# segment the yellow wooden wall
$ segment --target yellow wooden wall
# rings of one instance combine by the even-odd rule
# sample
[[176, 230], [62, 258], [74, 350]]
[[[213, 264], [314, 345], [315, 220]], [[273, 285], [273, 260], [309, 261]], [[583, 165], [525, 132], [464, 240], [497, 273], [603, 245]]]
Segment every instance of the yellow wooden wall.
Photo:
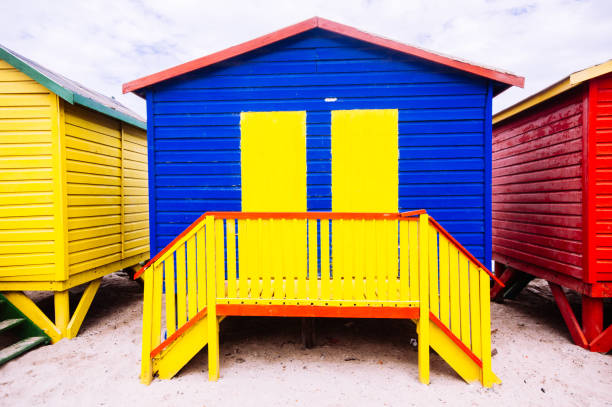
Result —
[[65, 104], [66, 163], [69, 271], [70, 276], [138, 254], [148, 252], [148, 210], [146, 137], [145, 132], [82, 107]]
[[[57, 278], [56, 261], [63, 262], [63, 249], [61, 233], [55, 226], [61, 222], [60, 198], [54, 195], [54, 182], [59, 181], [57, 161], [60, 152], [56, 136], [58, 129], [58, 99], [56, 95], [4, 61], [0, 60], [0, 281], [15, 281], [26, 280], [51, 281]], [[55, 188], [56, 193], [60, 193], [60, 188]]]

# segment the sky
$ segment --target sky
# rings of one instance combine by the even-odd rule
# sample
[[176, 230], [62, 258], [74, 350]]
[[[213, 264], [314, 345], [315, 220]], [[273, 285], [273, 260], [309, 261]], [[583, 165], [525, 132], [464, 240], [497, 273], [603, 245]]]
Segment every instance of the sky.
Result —
[[3, 0], [0, 4], [0, 43], [29, 58], [88, 87], [115, 98], [141, 115], [145, 116], [145, 102], [133, 94], [122, 95], [121, 84], [271, 32], [314, 16], [320, 16], [395, 40], [515, 73], [526, 78], [525, 89], [511, 88], [494, 99], [494, 112], [507, 107], [574, 72], [612, 58], [612, 1], [608, 0], [338, 0], [252, 0], [248, 1], [142, 0]]

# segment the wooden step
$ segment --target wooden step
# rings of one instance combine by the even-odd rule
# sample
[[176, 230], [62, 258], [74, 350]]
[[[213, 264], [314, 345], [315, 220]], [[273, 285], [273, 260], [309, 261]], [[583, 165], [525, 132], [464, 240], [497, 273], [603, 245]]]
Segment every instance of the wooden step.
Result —
[[26, 320], [23, 318], [10, 318], [12, 319], [8, 319], [1, 321], [0, 322], [0, 333], [10, 329], [20, 324]]
[[26, 338], [20, 341], [1, 350], [0, 351], [0, 365], [1, 365], [17, 357], [31, 349], [35, 347], [48, 342], [50, 338], [39, 336]]

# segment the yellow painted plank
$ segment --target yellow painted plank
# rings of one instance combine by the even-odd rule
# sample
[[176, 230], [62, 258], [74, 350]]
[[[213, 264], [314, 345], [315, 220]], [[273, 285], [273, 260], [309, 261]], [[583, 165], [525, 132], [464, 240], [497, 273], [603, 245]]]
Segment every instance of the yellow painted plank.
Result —
[[[121, 148], [121, 140], [115, 136], [111, 136], [104, 134], [85, 128], [73, 125], [74, 124], [67, 123], [65, 127], [67, 136], [70, 136], [70, 138], [77, 138], [94, 144], [98, 144], [119, 149]], [[84, 150], [88, 151], [86, 148]]]
[[52, 180], [38, 180], [30, 181], [22, 180], [20, 181], [0, 181], [0, 194], [12, 193], [33, 192], [47, 192], [53, 190], [53, 184]]
[[209, 381], [216, 381], [219, 376], [219, 344], [218, 321], [216, 313], [216, 305], [217, 301], [216, 294], [216, 273], [215, 269], [216, 265], [215, 257], [216, 253], [215, 224], [215, 219], [211, 216], [207, 216], [205, 221], [206, 223], [206, 238], [207, 282], [207, 326], [209, 338], [208, 350]]
[[47, 168], [51, 167], [52, 161], [51, 155], [39, 155], [41, 156], [28, 157], [18, 156], [0, 157], [0, 169], [10, 169], [29, 168], [27, 169], [36, 168]]
[[0, 256], [7, 254], [11, 254], [46, 253], [50, 253], [54, 252], [55, 246], [55, 241], [31, 241], [29, 242], [20, 242], [0, 243]]
[[365, 237], [366, 233], [364, 220], [355, 220], [353, 223], [353, 232], [354, 234], [352, 239], [354, 254], [353, 260], [354, 278], [354, 290], [353, 294], [355, 299], [362, 300], [365, 298], [365, 277], [366, 273], [365, 269], [366, 263], [365, 259], [366, 257], [366, 248]]
[[320, 221], [320, 229], [321, 243], [320, 247], [321, 253], [321, 299], [331, 299], [330, 270], [329, 247], [330, 236], [329, 229], [329, 221], [324, 219]]
[[0, 156], [31, 156], [46, 155], [51, 154], [52, 150], [51, 142], [39, 143], [26, 143], [22, 141], [18, 143], [8, 144], [0, 144]]
[[165, 313], [167, 335], [170, 336], [177, 330], [176, 322], [176, 292], [175, 275], [174, 258], [170, 257], [163, 262], [165, 282], [165, 295], [166, 315]]
[[15, 216], [20, 216], [24, 217], [29, 216], [48, 216], [53, 215], [53, 205], [49, 204], [34, 204], [30, 205], [12, 205], [0, 206], [0, 218]]
[[[40, 281], [40, 276], [47, 276], [50, 274], [56, 272], [54, 262], [38, 264], [31, 264], [31, 262], [25, 260], [20, 264], [9, 266], [0, 266], [0, 279], [7, 281]], [[53, 278], [47, 278], [50, 280], [56, 280]]]
[[55, 324], [61, 333], [62, 338], [67, 336], [67, 329], [69, 322], [70, 318], [69, 297], [69, 293], [68, 289], [63, 291], [59, 291], [54, 293], [54, 308]]
[[469, 311], [470, 303], [469, 289], [468, 260], [461, 252], [459, 255], [459, 275], [460, 297], [460, 307], [461, 329], [461, 333], [460, 337], [462, 341], [466, 346], [471, 347], [470, 338], [470, 315]]
[[66, 167], [67, 171], [110, 176], [116, 177], [120, 177], [121, 173], [121, 169], [117, 166], [113, 165], [111, 166], [107, 165], [68, 159], [66, 162]]
[[399, 291], [399, 300], [410, 300], [410, 282], [409, 275], [410, 267], [409, 262], [410, 256], [409, 225], [409, 221], [401, 220], [399, 221], [400, 249], [400, 260]]
[[285, 212], [306, 211], [306, 112], [241, 112], [241, 160], [242, 182], [242, 211], [276, 211]]
[[273, 298], [280, 299], [285, 298], [285, 292], [284, 287], [285, 285], [283, 264], [287, 261], [285, 260], [286, 254], [283, 249], [282, 243], [284, 238], [283, 231], [284, 231], [283, 226], [284, 220], [280, 219], [271, 220], [271, 228], [272, 260], [273, 295]]
[[43, 180], [52, 179], [52, 168], [38, 168], [36, 169], [24, 169], [17, 171], [15, 169], [5, 170], [0, 170], [0, 180]]
[[419, 376], [421, 383], [429, 384], [429, 366], [430, 362], [429, 355], [430, 342], [429, 303], [429, 251], [429, 230], [430, 232], [429, 218], [427, 214], [420, 214], [418, 228], [419, 238], [419, 320], [417, 324], [418, 334], [418, 356]]
[[317, 220], [309, 220], [308, 223], [308, 298], [315, 299], [319, 299], [318, 288], [318, 257], [317, 253], [318, 249], [317, 226]]
[[449, 274], [450, 306], [450, 328], [454, 335], [460, 338], [461, 336], [461, 315], [460, 296], [459, 273], [459, 262], [458, 255], [459, 257], [458, 249], [451, 244], [449, 247]]
[[[69, 273], [71, 276], [97, 267], [101, 267], [117, 261], [121, 260], [121, 254], [119, 250], [117, 252], [109, 255], [80, 263], [74, 264], [69, 264]], [[117, 271], [116, 269], [112, 271]]]
[[13, 229], [30, 229], [49, 228], [53, 228], [54, 225], [52, 216], [41, 216], [35, 217], [30, 217], [21, 218], [17, 217], [7, 218], [0, 219], [0, 230]]
[[261, 266], [262, 292], [261, 298], [272, 298], [272, 284], [271, 277], [272, 279], [271, 266], [273, 254], [272, 252], [275, 248], [272, 239], [270, 228], [271, 220], [261, 220], [260, 240], [260, 250], [259, 250]]
[[110, 235], [116, 235], [119, 239], [120, 228], [118, 224], [114, 223], [115, 224], [92, 227], [81, 229], [72, 230], [68, 232], [68, 239], [70, 242], [75, 241]]
[[384, 221], [380, 220], [376, 222], [377, 255], [377, 271], [376, 275], [377, 283], [377, 291], [378, 299], [383, 301], [388, 299], [388, 288], [386, 280], [386, 270], [388, 262], [387, 243]]
[[332, 148], [332, 210], [338, 212], [398, 212], [398, 111], [394, 109], [382, 110], [340, 110], [332, 111], [331, 137]]
[[237, 285], [236, 262], [236, 225], [235, 220], [229, 218], [226, 222], [227, 258], [227, 270], [228, 292], [228, 297], [233, 298], [237, 298]]
[[117, 157], [112, 157], [104, 155], [70, 148], [66, 148], [66, 156], [68, 160], [81, 161], [100, 165], [104, 165], [112, 167], [120, 167], [121, 163], [121, 159]]
[[21, 253], [19, 254], [4, 254], [0, 255], [0, 267], [9, 266], [34, 265], [37, 264], [48, 264], [54, 262], [54, 253]]
[[216, 252], [215, 256], [216, 260], [216, 278], [215, 278], [217, 286], [217, 298], [222, 298], [226, 296], [225, 289], [225, 257], [224, 253], [225, 249], [224, 242], [224, 222], [221, 218], [214, 221], [215, 233], [215, 242]]
[[187, 266], [186, 271], [187, 275], [188, 319], [192, 319], [197, 313], [197, 281], [196, 258], [196, 245], [195, 236], [193, 236], [186, 241], [186, 250]]
[[68, 183], [67, 188], [68, 194], [73, 195], [115, 195], [119, 196], [121, 191], [120, 190], [120, 186], [93, 185]]
[[69, 195], [67, 198], [67, 203], [69, 206], [92, 205], [111, 205], [120, 204], [121, 200], [120, 195], [110, 196], [104, 196], [88, 195], [84, 196], [76, 195]]
[[75, 125], [87, 129], [119, 138], [120, 138], [120, 122], [115, 119], [91, 110], [74, 105], [70, 105], [66, 104], [66, 123]]
[[429, 278], [430, 290], [429, 294], [430, 302], [430, 311], [439, 318], [440, 317], [439, 302], [439, 292], [438, 259], [438, 233], [432, 225], [428, 233], [429, 237], [429, 270], [430, 274]]
[[41, 85], [37, 82], [33, 80], [28, 81], [10, 82], [0, 82], [0, 93], [5, 94], [9, 94], [13, 93], [17, 94], [28, 93], [47, 93], [48, 91], [45, 87]]
[[470, 301], [470, 322], [471, 348], [475, 355], [480, 358], [482, 357], [481, 334], [481, 323], [480, 294], [480, 268], [471, 262], [469, 262], [469, 279]]
[[77, 252], [70, 253], [68, 257], [70, 265], [80, 263], [88, 260], [111, 255], [113, 254], [120, 253], [121, 247], [120, 243], [116, 243], [105, 246], [95, 247], [91, 249]]
[[196, 236], [197, 264], [197, 292], [198, 312], [206, 307], [206, 270], [205, 247], [205, 231], [203, 227], [197, 231]]
[[112, 234], [93, 238], [74, 241], [68, 242], [68, 249], [69, 253], [75, 253], [81, 251], [93, 249], [99, 247], [110, 245], [119, 244], [120, 242], [120, 236], [117, 234]]
[[486, 387], [490, 387], [495, 383], [501, 383], [501, 381], [496, 377], [492, 371], [491, 360], [491, 332], [490, 309], [490, 288], [490, 279], [487, 273], [481, 269], [479, 274], [480, 280], [480, 305], [481, 315], [480, 313], [481, 333], [482, 371], [482, 385]]
[[93, 174], [89, 174], [77, 172], [67, 171], [67, 182], [75, 184], [83, 184], [100, 185], [117, 186], [121, 185], [121, 181], [120, 177], [116, 176], [101, 175]]
[[71, 230], [76, 229], [87, 228], [116, 224], [120, 224], [121, 220], [119, 215], [106, 215], [104, 216], [97, 216], [89, 217], [69, 218], [68, 223], [68, 228]]
[[410, 290], [410, 300], [417, 301], [419, 300], [419, 252], [418, 222], [416, 221], [408, 221], [409, 246]]
[[124, 250], [127, 251], [134, 248], [138, 247], [147, 246], [149, 241], [149, 240], [148, 236], [145, 236], [138, 239], [136, 239], [129, 241], [124, 241]]
[[[176, 265], [177, 295], [177, 321], [179, 329], [187, 322], [187, 303], [186, 305], [187, 298], [186, 275], [186, 266], [185, 249], [183, 243], [176, 249], [175, 256]], [[169, 261], [173, 261], [171, 256]]]
[[151, 338], [151, 345], [153, 349], [161, 343], [162, 309], [162, 300], [163, 278], [163, 271], [161, 264], [157, 264], [153, 269], [153, 310], [152, 315]]
[[137, 230], [129, 232], [124, 233], [126, 243], [132, 240], [137, 239], [144, 238], [142, 237], [148, 238], [148, 230], [146, 229], [140, 229], [142, 230]]
[[399, 271], [398, 258], [398, 247], [399, 243], [398, 238], [398, 222], [394, 220], [385, 220], [387, 231], [387, 242], [386, 246], [389, 252], [388, 256], [387, 275], [386, 273], [388, 284], [388, 300], [399, 300], [398, 289], [398, 275]]
[[67, 210], [68, 216], [70, 218], [85, 217], [98, 216], [115, 215], [119, 215], [121, 210], [120, 205], [100, 205], [98, 206], [69, 206]]
[[0, 230], [0, 242], [7, 242], [42, 241], [46, 241], [54, 239], [54, 233], [53, 229], [28, 229], [24, 230], [20, 229], [14, 229], [12, 230]]
[[21, 106], [17, 107], [9, 106], [0, 106], [0, 117], [8, 119], [35, 118], [49, 118], [49, 106]]
[[238, 222], [238, 254], [239, 258], [238, 267], [239, 278], [238, 295], [241, 298], [248, 298], [249, 258], [249, 245], [247, 233], [247, 220], [241, 219]]
[[440, 307], [440, 314], [439, 318], [445, 326], [450, 327], [450, 304], [449, 259], [449, 244], [448, 239], [441, 234], [439, 234], [439, 277], [440, 299], [439, 303]]
[[22, 94], [6, 94], [0, 93], [0, 105], [5, 106], [25, 107], [34, 106], [42, 106], [49, 105], [49, 92], [40, 93]]
[[67, 147], [75, 150], [79, 150], [106, 156], [113, 158], [121, 158], [121, 148], [113, 147], [103, 144], [70, 136], [66, 136], [66, 145]]
[[131, 169], [129, 170], [147, 171], [148, 169], [148, 164], [145, 162], [138, 162], [131, 160], [125, 160], [124, 163], [124, 168]]
[[147, 229], [148, 227], [148, 220], [144, 220], [144, 221], [133, 222], [129, 223], [127, 221], [124, 225], [124, 231], [127, 232], [138, 230]]
[[143, 311], [141, 357], [141, 368], [140, 379], [141, 383], [148, 384], [152, 381], [153, 376], [152, 363], [150, 356], [150, 353], [153, 348], [152, 345], [152, 336], [151, 332], [152, 328], [153, 306], [153, 274], [149, 272], [144, 274]]
[[40, 119], [41, 118], [25, 119], [4, 119], [0, 118], [0, 131], [13, 131], [17, 130], [24, 131], [39, 131], [49, 130], [51, 125], [50, 120], [46, 118]]
[[124, 208], [125, 214], [138, 213], [148, 213], [148, 205], [146, 204], [129, 204], [125, 203]]

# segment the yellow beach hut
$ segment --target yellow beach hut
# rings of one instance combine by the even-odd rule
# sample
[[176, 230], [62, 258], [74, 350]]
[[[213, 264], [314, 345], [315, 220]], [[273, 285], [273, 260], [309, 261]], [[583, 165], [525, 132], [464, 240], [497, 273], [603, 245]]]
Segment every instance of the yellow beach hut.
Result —
[[[0, 45], [0, 291], [4, 297], [44, 331], [54, 342], [63, 337], [75, 337], [105, 274], [136, 266], [149, 258], [146, 122], [136, 114], [113, 99], [86, 88]], [[54, 291], [55, 319], [53, 323], [22, 291]], [[69, 288], [88, 284], [75, 311], [71, 314], [69, 307]]]

